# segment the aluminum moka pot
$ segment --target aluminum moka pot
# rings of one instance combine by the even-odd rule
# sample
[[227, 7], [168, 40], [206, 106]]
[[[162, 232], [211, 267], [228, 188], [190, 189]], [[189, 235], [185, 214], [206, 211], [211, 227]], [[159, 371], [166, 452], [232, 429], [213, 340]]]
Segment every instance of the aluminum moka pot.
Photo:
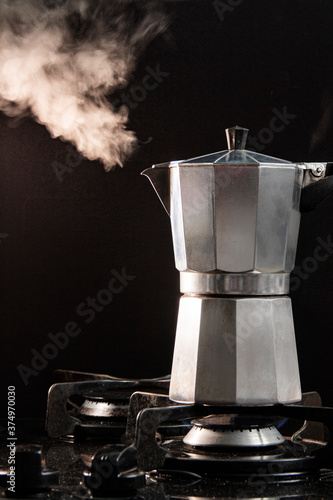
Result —
[[326, 163], [296, 163], [245, 150], [248, 130], [237, 126], [226, 130], [228, 146], [227, 150], [183, 161], [174, 161], [153, 166], [143, 172], [151, 182], [170, 218], [176, 267], [180, 272], [180, 289], [183, 294], [180, 303], [170, 387], [170, 399], [180, 402], [210, 404], [266, 404], [295, 402], [301, 400], [301, 392], [291, 302], [288, 296], [290, 273], [294, 267], [300, 220], [300, 200], [302, 188], [325, 177]]

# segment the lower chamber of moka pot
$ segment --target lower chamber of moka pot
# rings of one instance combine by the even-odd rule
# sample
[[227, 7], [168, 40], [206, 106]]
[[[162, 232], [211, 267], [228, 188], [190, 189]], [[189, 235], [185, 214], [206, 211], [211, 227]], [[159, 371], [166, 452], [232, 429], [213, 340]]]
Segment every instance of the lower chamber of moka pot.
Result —
[[170, 388], [170, 399], [177, 402], [219, 405], [266, 405], [278, 403], [290, 403], [300, 401], [301, 391], [291, 303], [288, 296], [248, 297], [212, 296], [188, 294], [181, 297], [180, 302]]

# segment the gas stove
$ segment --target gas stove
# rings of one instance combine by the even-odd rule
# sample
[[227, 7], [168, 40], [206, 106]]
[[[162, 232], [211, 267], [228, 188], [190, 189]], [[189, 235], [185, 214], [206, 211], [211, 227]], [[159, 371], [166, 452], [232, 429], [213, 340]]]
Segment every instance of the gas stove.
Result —
[[[15, 460], [15, 469], [1, 471], [2, 497], [30, 498], [189, 499], [333, 499], [333, 409], [322, 407], [318, 393], [301, 393], [291, 300], [288, 296], [290, 275], [294, 265], [301, 209], [320, 203], [333, 189], [332, 177], [327, 177], [327, 165], [320, 163], [294, 163], [245, 150], [247, 130], [237, 126], [227, 130], [228, 150], [182, 161], [160, 164], [143, 172], [150, 180], [171, 219], [176, 268], [180, 271], [181, 296], [171, 376], [154, 379], [124, 380], [107, 375], [59, 371], [49, 392], [46, 419], [46, 436], [26, 434], [25, 438], [7, 444]], [[2, 454], [3, 466], [9, 461], [6, 447]]]
[[[14, 494], [6, 490], [7, 474], [2, 470], [2, 497], [63, 499], [68, 498], [191, 499], [280, 499], [284, 498], [307, 499], [333, 499], [333, 446], [329, 436], [333, 431], [333, 408], [322, 408], [320, 397], [316, 392], [304, 394], [299, 404], [255, 406], [180, 404], [172, 402], [167, 395], [169, 379], [125, 380], [99, 375], [59, 371], [56, 378], [65, 381], [54, 383], [49, 392], [45, 435], [41, 421], [25, 421], [20, 424], [22, 435], [18, 434], [16, 453], [16, 490]], [[8, 450], [5, 445], [1, 451], [1, 466], [7, 465]]]

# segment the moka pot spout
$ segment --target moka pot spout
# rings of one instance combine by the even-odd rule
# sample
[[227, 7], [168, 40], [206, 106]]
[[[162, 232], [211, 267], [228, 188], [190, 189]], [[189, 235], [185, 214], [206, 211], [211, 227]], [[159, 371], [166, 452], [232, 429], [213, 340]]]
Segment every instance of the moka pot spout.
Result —
[[156, 193], [168, 215], [170, 216], [170, 166], [171, 162], [167, 162], [160, 164], [156, 165], [141, 172], [141, 175], [145, 175], [150, 181]]

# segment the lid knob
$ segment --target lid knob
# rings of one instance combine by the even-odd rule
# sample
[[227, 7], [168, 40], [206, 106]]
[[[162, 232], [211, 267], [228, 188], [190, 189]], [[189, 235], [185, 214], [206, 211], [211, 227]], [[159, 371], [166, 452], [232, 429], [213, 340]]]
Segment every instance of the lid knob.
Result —
[[225, 129], [227, 139], [228, 149], [231, 150], [238, 149], [242, 150], [245, 149], [249, 129], [244, 128], [237, 126], [234, 127]]

